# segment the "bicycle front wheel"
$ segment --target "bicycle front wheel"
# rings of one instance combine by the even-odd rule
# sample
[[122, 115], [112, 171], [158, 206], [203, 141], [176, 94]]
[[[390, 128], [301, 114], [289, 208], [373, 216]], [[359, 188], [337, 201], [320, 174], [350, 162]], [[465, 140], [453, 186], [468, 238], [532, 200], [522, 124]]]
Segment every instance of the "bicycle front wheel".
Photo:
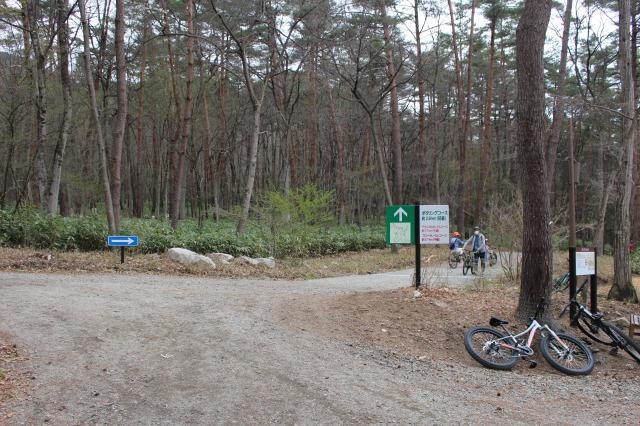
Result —
[[465, 348], [474, 359], [484, 366], [489, 368], [503, 370], [510, 370], [517, 362], [519, 358], [516, 351], [507, 346], [505, 341], [495, 341], [507, 337], [498, 330], [487, 327], [473, 327], [465, 332], [464, 339]]
[[613, 324], [605, 323], [603, 325], [608, 328], [611, 335], [619, 342], [619, 346], [623, 349], [636, 361], [640, 364], [640, 345], [636, 342], [619, 328]]
[[462, 270], [463, 274], [464, 275], [466, 276], [471, 268], [471, 266], [469, 262], [468, 261], [464, 261]]
[[551, 366], [568, 375], [589, 375], [593, 369], [595, 362], [594, 356], [589, 348], [579, 339], [569, 335], [561, 333], [556, 333], [557, 338], [549, 334], [545, 335], [540, 342], [540, 349], [544, 357]]

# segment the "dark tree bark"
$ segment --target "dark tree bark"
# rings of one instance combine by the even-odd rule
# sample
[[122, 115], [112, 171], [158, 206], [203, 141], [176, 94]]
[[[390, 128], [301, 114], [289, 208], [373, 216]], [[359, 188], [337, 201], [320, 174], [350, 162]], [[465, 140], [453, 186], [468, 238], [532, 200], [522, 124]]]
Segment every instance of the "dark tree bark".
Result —
[[549, 220], [550, 201], [548, 192], [544, 157], [545, 103], [544, 68], [544, 52], [545, 36], [550, 17], [552, 0], [526, 0], [523, 11], [516, 30], [517, 124], [518, 157], [520, 162], [523, 205], [523, 221], [526, 225], [523, 231], [521, 288], [517, 312], [520, 318], [526, 319], [533, 313], [541, 297], [549, 297], [552, 269], [552, 250]]
[[634, 87], [631, 62], [630, 23], [630, 0], [619, 0], [619, 67], [621, 79], [622, 112], [625, 117], [622, 120], [622, 151], [619, 157], [619, 173], [617, 179], [617, 198], [615, 204], [614, 265], [614, 281], [608, 295], [611, 299], [628, 301], [634, 303], [638, 302], [637, 294], [633, 285], [630, 267], [629, 249], [631, 225], [630, 210], [631, 197], [633, 182], [633, 154], [636, 132], [635, 104]]

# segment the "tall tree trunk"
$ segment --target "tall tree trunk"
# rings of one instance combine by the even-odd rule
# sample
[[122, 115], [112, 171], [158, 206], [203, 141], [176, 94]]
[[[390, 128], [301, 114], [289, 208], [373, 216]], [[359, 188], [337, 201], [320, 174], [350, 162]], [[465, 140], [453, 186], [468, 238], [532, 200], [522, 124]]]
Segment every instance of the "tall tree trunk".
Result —
[[380, 7], [385, 45], [385, 50], [387, 71], [391, 89], [390, 94], [391, 130], [392, 173], [392, 180], [394, 200], [397, 203], [402, 203], [404, 199], [403, 190], [403, 171], [401, 135], [397, 85], [396, 78], [396, 69], [393, 59], [393, 55], [391, 43], [391, 34], [387, 18], [385, 0], [380, 0]]
[[466, 195], [465, 187], [466, 163], [467, 146], [466, 145], [467, 138], [464, 133], [465, 127], [465, 112], [464, 91], [460, 58], [457, 42], [453, 9], [451, 0], [448, 0], [448, 4], [452, 34], [452, 48], [454, 52], [454, 58], [456, 78], [457, 103], [458, 115], [458, 135], [460, 143], [459, 173], [458, 180], [457, 196], [459, 205], [457, 207], [457, 227], [459, 232], [464, 235], [465, 221]]
[[393, 200], [390, 188], [389, 187], [389, 181], [387, 176], [383, 153], [377, 136], [376, 129], [376, 125], [375, 120], [374, 111], [367, 111], [369, 117], [370, 127], [371, 140], [375, 151], [378, 162], [378, 167], [380, 171], [381, 178], [383, 185], [384, 194], [387, 205], [393, 205]]
[[632, 283], [629, 254], [630, 232], [630, 206], [632, 189], [633, 165], [633, 151], [635, 142], [636, 130], [634, 86], [631, 63], [630, 24], [630, 0], [619, 0], [619, 67], [621, 79], [622, 112], [627, 118], [623, 119], [622, 134], [623, 138], [621, 148], [617, 186], [617, 196], [615, 207], [614, 262], [614, 281], [608, 295], [611, 299], [628, 301], [634, 303], [638, 302], [637, 294]]
[[552, 199], [554, 191], [556, 160], [558, 147], [560, 139], [563, 119], [565, 102], [564, 97], [566, 82], [566, 72], [568, 43], [571, 21], [573, 0], [567, 0], [563, 21], [563, 30], [558, 78], [556, 85], [556, 92], [554, 101], [553, 118], [547, 141], [546, 152], [548, 190]]
[[309, 159], [309, 168], [310, 168], [308, 176], [311, 181], [314, 181], [317, 176], [318, 168], [318, 151], [319, 153], [318, 136], [317, 97], [317, 54], [318, 48], [316, 42], [311, 48], [311, 56], [309, 62], [309, 98], [308, 135], [309, 143], [308, 148], [310, 152]]
[[43, 51], [40, 42], [40, 26], [39, 22], [40, 10], [40, 2], [33, 0], [29, 2], [29, 20], [31, 32], [30, 38], [35, 59], [35, 73], [36, 77], [35, 81], [37, 137], [34, 148], [33, 156], [34, 162], [33, 167], [35, 170], [35, 178], [38, 191], [38, 202], [41, 208], [46, 211], [47, 207], [46, 189], [47, 177], [44, 159], [44, 151], [47, 138], [48, 125], [47, 127], [48, 111], [47, 90], [46, 65], [48, 53], [48, 48]]
[[212, 168], [211, 166], [212, 162], [211, 143], [212, 139], [210, 119], [209, 117], [208, 100], [207, 93], [208, 89], [205, 83], [202, 88], [203, 92], [203, 112], [205, 127], [205, 133], [203, 139], [203, 170], [204, 174], [203, 179], [203, 193], [205, 214], [208, 218], [209, 210], [209, 205], [211, 192], [212, 174]]
[[424, 104], [425, 100], [424, 75], [421, 42], [421, 29], [419, 19], [419, 0], [414, 0], [414, 19], [416, 42], [416, 71], [418, 91], [419, 112], [418, 119], [418, 124], [419, 128], [418, 135], [419, 165], [420, 170], [419, 175], [419, 179], [420, 195], [422, 200], [427, 200], [429, 193], [428, 174], [427, 151], [427, 141]]
[[330, 117], [333, 137], [336, 147], [336, 161], [337, 175], [336, 179], [338, 216], [340, 225], [344, 225], [345, 221], [346, 187], [346, 179], [344, 153], [344, 144], [341, 126], [337, 119], [335, 102], [334, 101], [331, 90], [329, 90], [330, 110]]
[[69, 70], [69, 30], [67, 21], [68, 5], [67, 0], [57, 0], [57, 22], [58, 30], [57, 34], [58, 46], [58, 55], [60, 71], [60, 77], [63, 99], [63, 110], [61, 127], [57, 143], [54, 152], [53, 161], [52, 176], [48, 194], [48, 202], [47, 211], [49, 215], [54, 215], [57, 213], [64, 155], [69, 135], [72, 117], [72, 113], [71, 92]]
[[161, 192], [162, 185], [161, 176], [162, 176], [161, 169], [161, 147], [158, 138], [156, 123], [153, 123], [152, 138], [152, 204], [152, 212], [156, 217], [160, 217], [161, 205]]
[[113, 140], [111, 162], [111, 191], [116, 232], [119, 231], [121, 208], [121, 180], [122, 158], [123, 142], [126, 129], [127, 113], [127, 98], [126, 61], [124, 50], [124, 35], [125, 31], [124, 8], [124, 0], [116, 0], [115, 35], [115, 46], [116, 66], [117, 84], [116, 115], [112, 134]]
[[242, 205], [242, 214], [237, 225], [236, 231], [239, 235], [244, 233], [249, 214], [250, 206], [254, 187], [257, 165], [257, 158], [261, 119], [262, 104], [265, 92], [263, 87], [262, 91], [262, 95], [258, 103], [254, 105], [253, 116], [253, 130], [248, 154], [249, 165], [247, 173], [247, 178], [245, 188], [245, 192]]
[[187, 64], [186, 91], [182, 125], [182, 140], [177, 155], [177, 163], [176, 174], [174, 177], [171, 223], [172, 228], [177, 229], [178, 218], [181, 216], [179, 209], [182, 204], [184, 181], [184, 172], [185, 156], [191, 133], [192, 105], [192, 86], [194, 75], [193, 44], [194, 43], [193, 10], [193, 0], [186, 0], [186, 10], [188, 22], [187, 49]]
[[[461, 151], [464, 151], [464, 159], [465, 167], [463, 167], [463, 175], [460, 177], [463, 184], [461, 194], [464, 198], [463, 209], [467, 206], [471, 207], [470, 174], [470, 167], [467, 167], [468, 149], [470, 133], [471, 100], [473, 68], [473, 53], [474, 31], [476, 0], [472, 0], [471, 7], [471, 14], [467, 63], [466, 101], [463, 131], [461, 138]], [[473, 218], [479, 226], [480, 225], [479, 218]]]
[[482, 139], [482, 148], [481, 163], [479, 167], [479, 187], [477, 193], [476, 205], [474, 217], [476, 218], [476, 222], [480, 223], [480, 219], [484, 209], [486, 201], [485, 196], [488, 176], [491, 169], [491, 152], [493, 101], [495, 41], [496, 17], [492, 16], [489, 24], [490, 30], [490, 38], [486, 90], [485, 108], [483, 116], [484, 120]]
[[100, 163], [104, 193], [105, 206], [109, 230], [110, 233], [116, 233], [116, 225], [114, 217], [113, 206], [107, 164], [107, 159], [102, 127], [97, 105], [95, 89], [92, 79], [92, 74], [90, 56], [90, 38], [89, 27], [86, 15], [85, 6], [85, 0], [78, 0], [78, 3], [81, 16], [81, 22], [83, 34], [83, 43], [84, 51], [83, 55], [84, 63], [84, 71], [90, 98], [91, 111], [96, 131], [95, 131], [98, 144]]
[[136, 126], [137, 127], [136, 140], [135, 173], [135, 194], [133, 212], [134, 216], [140, 218], [144, 212], [144, 188], [142, 176], [143, 171], [142, 150], [145, 133], [144, 119], [145, 109], [145, 74], [147, 63], [147, 43], [149, 28], [145, 10], [145, 16], [143, 26], [142, 43], [142, 56], [139, 73], [138, 106]]
[[[638, 142], [634, 145], [633, 164], [634, 162], [633, 176], [633, 180], [635, 184], [632, 197], [631, 218], [631, 240], [637, 243], [640, 242], [640, 161], [638, 149]], [[631, 6], [632, 20], [632, 35], [631, 39], [632, 59], [632, 73], [634, 80], [634, 91], [636, 106], [638, 102], [639, 92], [637, 87], [638, 81], [638, 48], [637, 39], [639, 29], [638, 20], [638, 2], [634, 1]], [[640, 129], [636, 127], [636, 138], [640, 137], [638, 132]]]
[[549, 296], [552, 268], [552, 250], [549, 219], [550, 215], [549, 210], [550, 206], [544, 157], [545, 97], [544, 72], [544, 52], [545, 36], [550, 16], [552, 0], [525, 0], [524, 8], [516, 30], [517, 122], [517, 139], [519, 147], [518, 153], [521, 171], [521, 183], [523, 202], [523, 221], [526, 225], [523, 231], [521, 288], [517, 311], [518, 317], [526, 319], [533, 313], [540, 298]]

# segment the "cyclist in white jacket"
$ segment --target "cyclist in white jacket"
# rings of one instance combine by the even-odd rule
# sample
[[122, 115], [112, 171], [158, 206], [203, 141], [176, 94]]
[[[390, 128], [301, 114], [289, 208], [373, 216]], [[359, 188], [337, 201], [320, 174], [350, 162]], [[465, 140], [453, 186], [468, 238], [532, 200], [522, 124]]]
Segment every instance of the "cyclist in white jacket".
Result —
[[480, 258], [484, 267], [488, 256], [488, 251], [486, 243], [486, 237], [480, 231], [480, 227], [475, 225], [474, 230], [474, 234], [465, 242], [464, 246], [464, 250], [472, 251], [476, 260]]

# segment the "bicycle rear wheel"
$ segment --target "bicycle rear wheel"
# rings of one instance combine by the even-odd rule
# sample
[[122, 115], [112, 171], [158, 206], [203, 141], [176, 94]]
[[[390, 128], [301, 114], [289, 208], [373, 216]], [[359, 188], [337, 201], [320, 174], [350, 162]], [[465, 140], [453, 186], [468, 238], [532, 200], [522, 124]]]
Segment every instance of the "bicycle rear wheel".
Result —
[[619, 328], [612, 324], [604, 323], [604, 327], [608, 327], [610, 332], [614, 338], [620, 342], [619, 346], [623, 349], [636, 361], [640, 364], [640, 345], [636, 342]]
[[484, 366], [489, 368], [503, 370], [510, 370], [517, 362], [519, 358], [516, 351], [504, 346], [507, 342], [494, 342], [497, 340], [506, 337], [503, 333], [495, 329], [487, 327], [473, 327], [465, 332], [464, 339], [465, 348], [474, 359]]
[[[595, 359], [590, 349], [579, 339], [569, 335], [561, 333], [557, 333], [557, 339], [550, 334], [545, 335], [540, 342], [540, 349], [544, 357], [551, 366], [568, 375], [587, 375], [591, 373], [595, 364]], [[559, 339], [564, 343], [564, 345], [558, 340]]]
[[459, 261], [459, 256], [457, 255], [453, 252], [451, 252], [448, 260], [450, 268], [453, 269], [457, 268]]
[[578, 328], [587, 336], [592, 340], [599, 343], [609, 346], [616, 346], [616, 343], [612, 339], [610, 335], [604, 329], [600, 329], [592, 323], [590, 319], [579, 313], [579, 315], [575, 322]]

